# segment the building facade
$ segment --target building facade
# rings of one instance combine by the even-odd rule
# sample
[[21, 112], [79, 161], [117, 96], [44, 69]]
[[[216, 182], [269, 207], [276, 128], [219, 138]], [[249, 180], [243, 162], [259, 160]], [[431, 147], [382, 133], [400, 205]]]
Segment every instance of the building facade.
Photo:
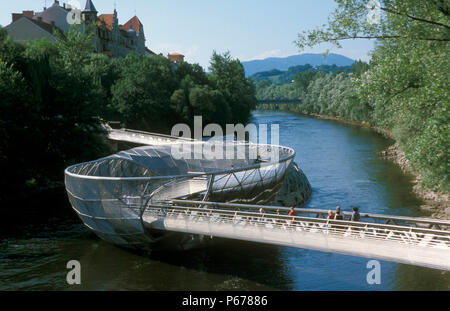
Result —
[[[85, 26], [94, 24], [95, 32], [94, 43], [96, 52], [104, 54], [113, 57], [124, 57], [132, 52], [145, 55], [155, 54], [146, 47], [146, 41], [143, 24], [136, 15], [123, 25], [119, 25], [118, 12], [114, 9], [114, 14], [103, 14], [99, 15], [92, 0], [87, 0], [83, 9], [77, 14], [80, 14], [79, 19]], [[48, 8], [44, 8], [43, 12], [26, 11], [12, 14], [12, 23], [5, 28], [13, 39], [18, 42], [25, 42], [45, 38], [52, 42], [56, 41], [54, 34], [55, 30], [65, 33], [69, 31], [70, 27], [73, 23], [68, 16], [73, 16], [73, 8], [64, 2], [61, 6], [59, 1], [55, 0], [52, 6]]]

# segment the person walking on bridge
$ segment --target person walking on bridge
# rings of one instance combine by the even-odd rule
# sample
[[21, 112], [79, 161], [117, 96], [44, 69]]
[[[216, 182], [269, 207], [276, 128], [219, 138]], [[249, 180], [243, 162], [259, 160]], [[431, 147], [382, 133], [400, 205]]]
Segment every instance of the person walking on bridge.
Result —
[[334, 220], [335, 216], [333, 212], [331, 211], [333, 210], [329, 210], [328, 213], [327, 220]]
[[353, 210], [351, 217], [351, 221], [359, 222], [360, 220], [360, 215], [358, 209], [358, 207], [352, 206], [352, 212]]
[[338, 220], [343, 220], [344, 218], [340, 211], [341, 210], [340, 206], [337, 206], [336, 209], [335, 218], [333, 219]]
[[[341, 214], [341, 210], [340, 206], [337, 206], [336, 208], [334, 220], [344, 220], [344, 216]], [[333, 228], [339, 232], [340, 231], [345, 229], [345, 227], [341, 226], [334, 225]]]
[[294, 206], [292, 206], [290, 207], [290, 211], [288, 215], [289, 216], [298, 216], [297, 212], [294, 210]]
[[294, 222], [294, 217], [298, 216], [297, 212], [295, 211], [294, 206], [292, 206], [290, 207], [290, 211], [288, 215], [288, 216], [292, 216], [293, 217], [291, 221], [290, 220], [290, 224], [291, 226]]

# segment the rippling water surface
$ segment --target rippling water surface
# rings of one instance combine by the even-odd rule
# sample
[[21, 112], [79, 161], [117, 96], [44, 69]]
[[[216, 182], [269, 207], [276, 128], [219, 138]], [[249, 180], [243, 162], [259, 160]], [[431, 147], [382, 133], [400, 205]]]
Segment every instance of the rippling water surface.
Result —
[[[368, 285], [366, 281], [368, 259], [307, 250], [220, 239], [212, 247], [188, 252], [143, 254], [135, 253], [110, 245], [96, 238], [74, 217], [72, 211], [66, 211], [63, 216], [41, 217], [23, 212], [21, 225], [3, 234], [0, 238], [0, 290], [450, 290], [450, 273], [441, 271], [381, 261], [381, 285]], [[313, 188], [313, 195], [308, 207], [326, 209], [331, 209], [340, 204], [344, 210], [350, 210], [350, 205], [360, 206], [362, 212], [415, 216], [425, 215], [418, 207], [421, 203], [412, 195], [411, 176], [405, 175], [392, 163], [378, 158], [377, 153], [392, 143], [368, 129], [281, 112], [267, 111], [254, 111], [252, 122], [258, 124], [280, 123], [280, 144], [292, 147], [297, 151], [296, 160], [309, 179]], [[66, 263], [73, 259], [81, 261], [82, 285], [70, 287], [66, 282]], [[69, 209], [62, 204], [60, 209]], [[53, 211], [60, 206], [52, 206]]]

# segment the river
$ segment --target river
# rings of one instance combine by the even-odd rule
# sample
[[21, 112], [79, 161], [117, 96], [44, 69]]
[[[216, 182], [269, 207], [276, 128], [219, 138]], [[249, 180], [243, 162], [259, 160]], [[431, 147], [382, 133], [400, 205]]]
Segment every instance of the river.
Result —
[[[450, 273], [442, 271], [381, 261], [381, 284], [369, 285], [366, 280], [368, 259], [315, 251], [221, 239], [209, 248], [187, 252], [142, 254], [131, 252], [108, 244], [98, 239], [74, 217], [74, 213], [63, 203], [55, 203], [49, 199], [50, 210], [67, 209], [64, 213], [43, 216], [24, 210], [21, 215], [22, 221], [19, 227], [0, 235], [0, 290], [450, 290]], [[307, 176], [313, 188], [313, 195], [308, 207], [326, 209], [332, 209], [338, 204], [348, 211], [351, 205], [358, 205], [363, 212], [411, 216], [427, 216], [418, 208], [421, 202], [415, 198], [412, 192], [412, 177], [405, 174], [395, 165], [378, 157], [377, 153], [393, 143], [368, 129], [344, 124], [334, 121], [317, 119], [284, 112], [266, 111], [254, 111], [251, 122], [258, 124], [280, 123], [280, 144], [296, 149], [296, 160]], [[78, 260], [81, 264], [81, 285], [70, 286], [66, 283], [67, 263], [71, 260]]]

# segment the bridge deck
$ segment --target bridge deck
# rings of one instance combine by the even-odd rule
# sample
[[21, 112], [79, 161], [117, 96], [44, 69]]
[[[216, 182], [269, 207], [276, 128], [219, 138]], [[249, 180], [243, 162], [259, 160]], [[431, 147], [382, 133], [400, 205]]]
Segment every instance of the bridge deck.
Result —
[[[387, 220], [391, 219], [410, 223], [410, 225], [397, 225], [364, 221], [360, 222], [340, 221], [328, 221], [322, 218], [297, 216], [293, 217], [266, 213], [262, 214], [246, 210], [249, 206], [241, 205], [241, 210], [226, 208], [221, 203], [197, 202], [193, 207], [193, 201], [188, 201], [181, 207], [183, 200], [174, 200], [149, 204], [143, 215], [143, 221], [148, 228], [243, 240], [330, 252], [397, 262], [434, 268], [439, 269], [450, 270], [450, 222], [419, 219], [404, 217], [393, 217], [378, 215], [363, 216], [366, 218]], [[327, 213], [321, 210], [308, 211], [308, 213]], [[429, 229], [422, 226], [432, 227], [437, 225], [442, 229]], [[265, 212], [279, 207], [265, 207]]]
[[105, 124], [103, 125], [108, 132], [108, 137], [110, 140], [117, 141], [128, 142], [137, 144], [152, 145], [161, 145], [175, 143], [179, 143], [183, 141], [192, 141], [191, 139], [181, 138], [176, 137], [168, 135], [140, 131], [125, 129], [113, 129]]
[[303, 100], [299, 98], [297, 99], [262, 99], [257, 101], [258, 106], [259, 105], [264, 104], [275, 104], [279, 105], [294, 104], [299, 104], [303, 102]]

